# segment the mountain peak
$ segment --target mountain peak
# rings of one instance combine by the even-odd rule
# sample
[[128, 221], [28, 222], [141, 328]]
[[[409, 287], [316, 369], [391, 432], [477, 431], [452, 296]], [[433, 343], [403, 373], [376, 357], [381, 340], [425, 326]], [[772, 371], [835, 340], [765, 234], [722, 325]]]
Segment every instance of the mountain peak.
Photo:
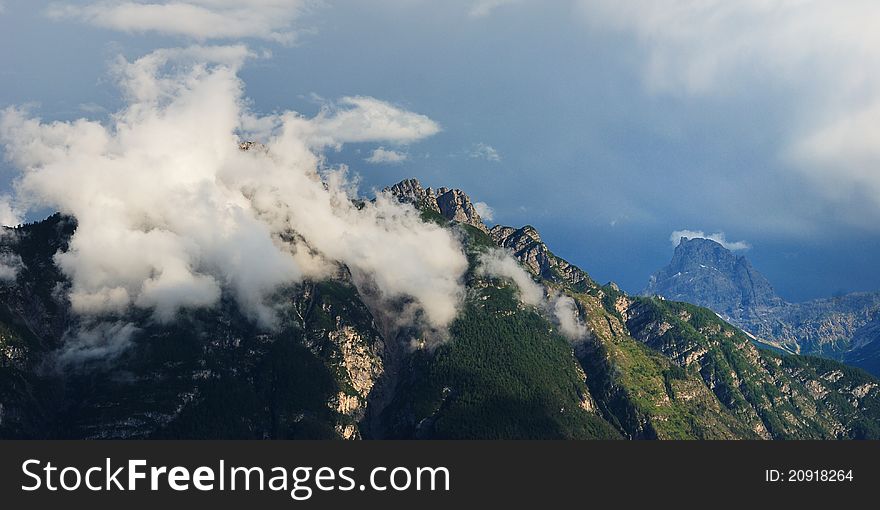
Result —
[[431, 188], [424, 188], [416, 178], [410, 178], [384, 189], [400, 201], [406, 203], [410, 203], [418, 207], [424, 207], [440, 214], [448, 220], [470, 225], [484, 232], [490, 232], [487, 228], [468, 195], [460, 189], [450, 189], [442, 186], [435, 191]]
[[748, 265], [748, 261], [744, 257], [736, 255], [721, 244], [713, 240], [704, 238], [692, 238], [682, 237], [676, 248], [670, 265], [675, 266], [681, 269], [701, 265], [720, 268], [729, 268], [741, 263]]
[[759, 310], [782, 303], [767, 279], [753, 267], [746, 257], [736, 255], [721, 244], [710, 239], [682, 237], [669, 264], [652, 276], [644, 293], [650, 295], [657, 295], [672, 300], [685, 301], [707, 307], [730, 318], [739, 319], [757, 314]]

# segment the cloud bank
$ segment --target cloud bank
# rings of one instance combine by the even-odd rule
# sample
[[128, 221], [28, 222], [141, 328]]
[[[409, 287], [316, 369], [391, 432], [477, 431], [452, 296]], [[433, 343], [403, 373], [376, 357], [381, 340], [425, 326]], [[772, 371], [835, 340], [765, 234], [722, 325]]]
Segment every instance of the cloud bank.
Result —
[[669, 239], [673, 246], [676, 247], [680, 244], [682, 237], [690, 239], [708, 239], [716, 242], [720, 244], [725, 248], [732, 251], [738, 251], [751, 249], [751, 245], [745, 241], [737, 241], [733, 242], [726, 239], [726, 235], [722, 232], [707, 234], [702, 231], [688, 230], [681, 230], [673, 231]]
[[292, 43], [295, 39], [294, 22], [313, 1], [309, 0], [193, 0], [145, 1], [106, 0], [79, 5], [67, 3], [53, 5], [48, 11], [49, 16], [56, 19], [74, 19], [103, 28], [135, 33], [154, 32], [169, 35], [190, 37], [197, 40], [255, 38], [271, 40], [282, 43]]
[[[431, 135], [439, 129], [432, 120], [370, 97], [344, 97], [309, 119], [291, 110], [263, 117], [247, 109], [238, 69], [253, 54], [244, 46], [194, 47], [155, 51], [132, 62], [120, 60], [115, 70], [128, 104], [104, 123], [86, 119], [69, 122], [45, 122], [21, 109], [9, 108], [0, 115], [0, 137], [10, 161], [21, 171], [15, 182], [16, 203], [29, 211], [53, 208], [77, 218], [78, 226], [67, 252], [56, 254], [55, 261], [72, 283], [69, 299], [74, 310], [85, 317], [113, 316], [133, 307], [152, 311], [156, 321], [172, 321], [180, 310], [213, 306], [224, 293], [233, 297], [245, 313], [268, 329], [277, 323], [272, 294], [285, 286], [337, 274], [339, 263], [368, 278], [380, 300], [407, 300], [419, 308], [419, 320], [430, 328], [442, 328], [454, 318], [463, 294], [461, 278], [468, 265], [459, 243], [447, 229], [422, 222], [416, 210], [383, 195], [359, 208], [352, 202], [353, 186], [343, 169], [326, 167], [321, 150], [352, 142], [409, 143]], [[86, 346], [108, 347], [103, 338], [117, 330], [97, 328]], [[256, 139], [263, 144], [239, 146], [243, 141]]]

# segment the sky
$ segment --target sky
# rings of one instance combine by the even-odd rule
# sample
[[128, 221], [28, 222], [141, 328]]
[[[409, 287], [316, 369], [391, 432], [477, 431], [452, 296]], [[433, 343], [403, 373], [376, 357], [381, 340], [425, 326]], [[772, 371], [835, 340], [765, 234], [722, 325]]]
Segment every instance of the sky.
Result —
[[[252, 52], [238, 71], [250, 109], [261, 116], [292, 110], [311, 117], [352, 107], [344, 98], [372, 98], [429, 121], [431, 128], [414, 136], [350, 137], [324, 151], [327, 165], [347, 165], [365, 195], [411, 176], [430, 186], [459, 187], [492, 210], [492, 223], [536, 226], [553, 251], [588, 271], [601, 282], [614, 280], [631, 293], [641, 291], [650, 275], [670, 259], [676, 231], [691, 231], [723, 239], [765, 273], [785, 299], [798, 301], [845, 292], [880, 289], [880, 36], [870, 23], [880, 12], [874, 1], [762, 0], [635, 0], [621, 3], [610, 0], [378, 0], [374, 1], [238, 0], [63, 2], [1, 0], [0, 15], [0, 108], [21, 107], [46, 122], [85, 118], [106, 122], [127, 103], [116, 76], [120, 56], [130, 62], [159, 48], [242, 43]], [[0, 188], [9, 191], [20, 176], [13, 157], [5, 157]], [[24, 217], [35, 220], [49, 211], [31, 206]]]

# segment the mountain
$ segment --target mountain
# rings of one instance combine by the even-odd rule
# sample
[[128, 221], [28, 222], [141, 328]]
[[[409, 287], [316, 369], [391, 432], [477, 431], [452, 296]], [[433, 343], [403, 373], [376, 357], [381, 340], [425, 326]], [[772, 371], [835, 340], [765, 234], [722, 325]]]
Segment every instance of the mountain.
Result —
[[693, 302], [714, 310], [735, 321], [748, 321], [760, 315], [763, 311], [782, 305], [784, 301], [776, 295], [769, 281], [751, 265], [745, 257], [735, 255], [717, 242], [707, 239], [681, 237], [670, 264], [651, 277], [645, 293], [651, 295], [661, 295], [669, 299]]
[[[146, 312], [131, 310], [98, 325], [71, 312], [65, 293], [70, 283], [53, 262], [55, 253], [66, 249], [77, 220], [60, 215], [5, 231], [0, 239], [4, 263], [16, 268], [0, 281], [0, 438], [305, 438], [670, 439], [847, 439], [880, 438], [880, 380], [831, 360], [784, 354], [756, 348], [747, 335], [705, 308], [656, 298], [628, 296], [613, 284], [599, 285], [584, 271], [552, 253], [534, 227], [485, 226], [467, 195], [459, 190], [425, 188], [411, 179], [388, 189], [399, 201], [419, 207], [423, 219], [456, 231], [471, 265], [464, 277], [466, 296], [442, 343], [429, 345], [421, 328], [401, 320], [404, 303], [379, 305], [342, 264], [330, 278], [278, 290], [275, 308], [282, 311], [278, 327], [266, 331], [242, 314], [229, 296], [213, 308], [181, 312], [173, 323], [158, 323]], [[86, 328], [128, 340], [116, 358], [78, 358], [70, 349], [70, 334]], [[505, 252], [544, 294], [543, 303], [526, 304], [522, 283], [481, 270], [486, 254]], [[550, 302], [572, 304], [571, 314], [585, 329], [576, 338], [566, 337]]]
[[788, 303], [777, 296], [769, 282], [761, 273], [754, 269], [745, 257], [735, 255], [720, 244], [712, 240], [682, 238], [669, 264], [652, 276], [643, 294], [692, 303], [712, 309], [722, 317], [753, 335], [757, 341], [788, 352], [829, 357], [880, 374], [880, 305], [880, 293], [855, 293], [801, 303]]

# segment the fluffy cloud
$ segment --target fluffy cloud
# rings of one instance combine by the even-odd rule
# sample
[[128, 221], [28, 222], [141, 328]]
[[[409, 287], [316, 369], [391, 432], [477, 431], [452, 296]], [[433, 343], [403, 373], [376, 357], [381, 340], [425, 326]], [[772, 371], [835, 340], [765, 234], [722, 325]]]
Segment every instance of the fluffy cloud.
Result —
[[106, 0], [80, 5], [58, 4], [48, 9], [49, 16], [55, 18], [72, 18], [104, 28], [137, 33], [153, 32], [190, 37], [198, 40], [221, 39], [232, 39], [250, 37], [274, 40], [283, 43], [291, 43], [295, 38], [292, 25], [306, 7], [315, 2], [311, 0], [198, 0], [144, 1]]
[[612, 0], [577, 0], [587, 22], [602, 30], [612, 29], [631, 34], [642, 46], [646, 82], [652, 90], [675, 94], [726, 95], [734, 91], [758, 94], [770, 88], [783, 92], [786, 101], [791, 101], [788, 138], [778, 149], [783, 158], [815, 181], [820, 192], [853, 208], [853, 199], [867, 198], [867, 204], [880, 214], [880, 126], [880, 34], [874, 21], [880, 17], [880, 3], [870, 0], [851, 0], [835, 2], [816, 0], [641, 0], [623, 2]]
[[501, 162], [501, 157], [497, 150], [488, 144], [482, 143], [478, 143], [474, 145], [469, 153], [469, 157], [473, 159], [482, 159], [493, 162]]
[[702, 231], [686, 230], [676, 230], [670, 236], [670, 241], [675, 248], [679, 245], [682, 237], [690, 239], [697, 239], [695, 238], [708, 239], [717, 242], [729, 250], [734, 251], [746, 250], [751, 248], [750, 244], [745, 241], [738, 241], [732, 242], [727, 240], [724, 232], [719, 232], [708, 234]]
[[290, 125], [288, 129], [293, 129], [313, 147], [338, 147], [345, 143], [355, 143], [385, 141], [391, 141], [404, 144], [414, 142], [437, 134], [440, 130], [440, 126], [427, 116], [407, 111], [389, 103], [370, 97], [345, 97], [337, 102], [324, 105], [316, 117], [307, 120], [294, 114], [286, 114], [282, 120]]
[[[321, 150], [352, 141], [407, 143], [430, 135], [439, 128], [429, 119], [369, 97], [344, 98], [310, 119], [292, 111], [263, 117], [247, 111], [237, 70], [250, 53], [244, 46], [198, 47], [156, 51], [132, 62], [121, 61], [116, 70], [129, 104], [104, 123], [85, 119], [68, 122], [44, 122], [20, 109], [7, 109], [0, 117], [0, 136], [9, 158], [21, 171], [15, 186], [17, 203], [33, 211], [52, 207], [77, 218], [78, 226], [67, 252], [56, 254], [55, 261], [73, 283], [69, 297], [75, 311], [90, 318], [137, 308], [152, 310], [157, 321], [171, 321], [180, 309], [212, 306], [225, 292], [236, 299], [241, 309], [265, 327], [273, 327], [276, 316], [270, 296], [281, 287], [335, 274], [339, 263], [344, 264], [382, 300], [412, 302], [425, 326], [440, 329], [455, 317], [464, 290], [460, 280], [468, 265], [459, 243], [447, 229], [422, 222], [416, 210], [383, 195], [359, 208], [352, 203], [352, 185], [342, 169], [326, 168]], [[239, 142], [257, 138], [264, 143], [241, 151]], [[103, 345], [101, 329], [89, 345]]]
[[372, 151], [369, 157], [364, 160], [367, 162], [373, 164], [398, 164], [407, 160], [408, 158], [407, 154], [393, 150], [387, 149], [380, 147]]

